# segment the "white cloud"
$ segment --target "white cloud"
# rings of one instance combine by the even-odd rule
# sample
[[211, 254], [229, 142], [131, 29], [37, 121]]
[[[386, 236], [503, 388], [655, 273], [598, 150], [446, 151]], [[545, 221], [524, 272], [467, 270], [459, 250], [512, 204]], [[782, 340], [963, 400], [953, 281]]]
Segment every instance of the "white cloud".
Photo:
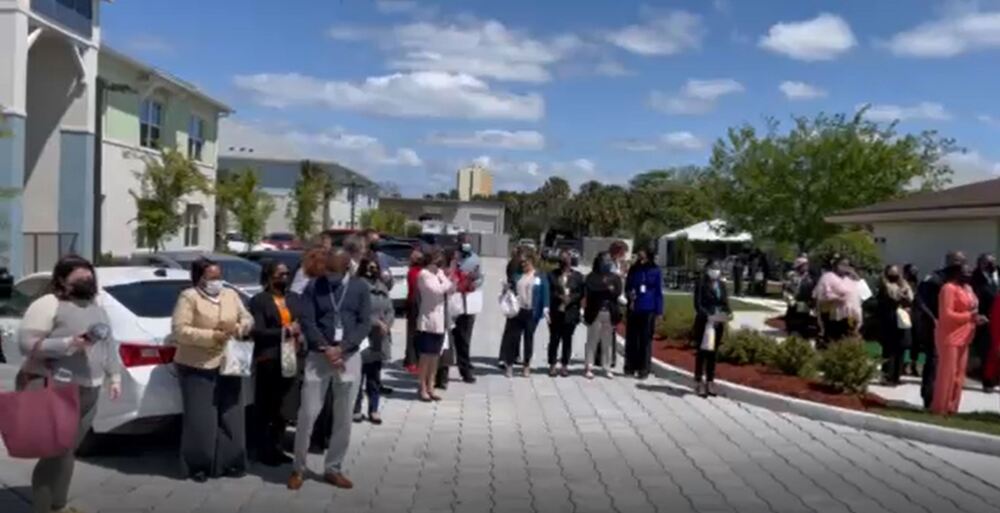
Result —
[[605, 59], [598, 63], [594, 71], [598, 76], [615, 77], [628, 76], [634, 73], [619, 62], [611, 59]]
[[[913, 120], [926, 121], [946, 121], [952, 118], [951, 114], [941, 103], [929, 102], [922, 102], [912, 106], [904, 106], [892, 104], [875, 104], [868, 107], [865, 117], [872, 121], [880, 122], [909, 121]], [[859, 105], [859, 109], [865, 107]]]
[[950, 166], [954, 172], [951, 178], [954, 185], [958, 185], [1000, 177], [1000, 162], [988, 159], [977, 151], [971, 151], [969, 152], [957, 152], [948, 154], [942, 158], [942, 162]]
[[340, 127], [318, 132], [308, 132], [288, 127], [275, 126], [262, 123], [246, 123], [230, 118], [222, 119], [220, 130], [220, 150], [223, 155], [249, 155], [272, 158], [332, 160], [363, 173], [376, 172], [384, 168], [406, 167], [411, 168], [424, 166], [423, 159], [411, 148], [388, 149], [379, 139], [368, 135], [351, 133]]
[[644, 9], [642, 14], [646, 20], [642, 23], [627, 26], [606, 34], [607, 41], [627, 51], [644, 56], [656, 56], [673, 55], [699, 47], [705, 33], [700, 16], [681, 10], [659, 12], [649, 9]]
[[744, 85], [733, 79], [723, 79], [703, 80], [693, 79], [688, 81], [678, 93], [668, 93], [660, 91], [654, 91], [650, 93], [648, 100], [649, 105], [655, 110], [671, 114], [679, 114], [690, 115], [705, 114], [715, 109], [719, 99], [727, 95], [737, 94], [745, 91]]
[[351, 26], [334, 26], [328, 32], [329, 37], [340, 40], [374, 40], [389, 54], [388, 66], [395, 70], [450, 72], [506, 81], [539, 83], [552, 80], [551, 66], [566, 59], [584, 46], [583, 41], [575, 36], [567, 34], [546, 38], [536, 38], [525, 32], [509, 28], [500, 21], [465, 18], [455, 22], [423, 21], [402, 24], [383, 30]]
[[537, 131], [512, 131], [491, 129], [461, 134], [437, 133], [431, 134], [428, 138], [429, 143], [443, 146], [462, 147], [491, 148], [513, 150], [542, 150], [546, 144], [545, 136]]
[[839, 16], [827, 13], [823, 13], [813, 19], [797, 22], [783, 22], [773, 25], [769, 30], [768, 34], [760, 38], [759, 47], [802, 61], [816, 61], [833, 60], [856, 46], [857, 41], [848, 23]]
[[368, 78], [361, 82], [332, 81], [295, 73], [244, 75], [233, 78], [237, 87], [251, 94], [256, 102], [267, 107], [284, 108], [299, 106], [316, 106], [396, 117], [537, 120], [544, 116], [544, 100], [538, 93], [518, 94], [494, 90], [484, 81], [469, 75], [438, 72], [395, 73], [394, 74]]
[[983, 114], [977, 116], [977, 118], [980, 122], [993, 127], [1000, 127], [1000, 118], [995, 117], [991, 115]]
[[690, 132], [686, 131], [678, 131], [663, 134], [654, 140], [633, 139], [616, 142], [615, 147], [623, 150], [637, 152], [668, 151], [666, 152], [694, 152], [703, 150], [708, 146], [705, 142]]
[[779, 90], [785, 95], [787, 99], [794, 101], [803, 100], [811, 100], [826, 97], [828, 93], [823, 89], [807, 83], [798, 81], [783, 81], [779, 86]]
[[[557, 161], [542, 163], [535, 161], [514, 161], [487, 155], [482, 155], [472, 161], [490, 169], [493, 175], [495, 185], [494, 191], [505, 190], [528, 191], [538, 188], [550, 177], [558, 176], [564, 178], [574, 187], [589, 180], [598, 179], [600, 174], [597, 163], [587, 158], [581, 158], [565, 161]], [[461, 167], [464, 163], [456, 163], [455, 168]]]
[[911, 29], [897, 34], [890, 39], [887, 45], [890, 51], [898, 56], [925, 58], [945, 58], [977, 50], [1000, 49], [1000, 11], [986, 12], [966, 9], [952, 12], [941, 19], [919, 25]]
[[715, 11], [724, 14], [728, 14], [732, 11], [732, 6], [729, 0], [713, 0], [712, 6]]

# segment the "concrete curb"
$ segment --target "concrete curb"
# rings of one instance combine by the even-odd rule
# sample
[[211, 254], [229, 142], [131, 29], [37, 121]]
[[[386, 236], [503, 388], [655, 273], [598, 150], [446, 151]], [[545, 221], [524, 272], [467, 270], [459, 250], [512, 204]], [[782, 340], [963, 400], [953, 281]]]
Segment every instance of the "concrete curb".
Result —
[[[775, 411], [791, 413], [815, 420], [823, 421], [945, 447], [984, 454], [1000, 456], [1000, 437], [898, 419], [826, 405], [760, 390], [725, 381], [717, 380], [716, 384], [722, 396], [737, 401], [743, 402]], [[653, 358], [653, 373], [660, 378], [673, 380], [693, 388], [695, 383], [692, 373]], [[623, 339], [619, 336], [616, 340], [620, 350], [624, 349]]]

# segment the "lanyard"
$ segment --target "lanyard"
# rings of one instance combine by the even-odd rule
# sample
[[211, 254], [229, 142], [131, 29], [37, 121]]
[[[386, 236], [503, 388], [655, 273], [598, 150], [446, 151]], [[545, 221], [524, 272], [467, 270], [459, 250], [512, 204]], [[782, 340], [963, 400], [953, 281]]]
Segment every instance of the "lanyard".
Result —
[[334, 312], [337, 316], [339, 321], [340, 310], [345, 299], [348, 287], [350, 275], [346, 273], [341, 283], [341, 291], [339, 300], [335, 300], [331, 285], [330, 298]]

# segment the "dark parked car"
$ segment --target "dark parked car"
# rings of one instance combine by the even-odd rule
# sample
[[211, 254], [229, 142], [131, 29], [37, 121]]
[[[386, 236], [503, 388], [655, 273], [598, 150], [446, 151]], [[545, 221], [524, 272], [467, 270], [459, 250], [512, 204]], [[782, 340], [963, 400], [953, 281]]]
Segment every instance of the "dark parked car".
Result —
[[240, 256], [245, 259], [260, 265], [267, 260], [275, 260], [285, 265], [294, 276], [301, 263], [303, 251], [297, 250], [275, 251], [264, 251], [253, 251], [241, 254]]

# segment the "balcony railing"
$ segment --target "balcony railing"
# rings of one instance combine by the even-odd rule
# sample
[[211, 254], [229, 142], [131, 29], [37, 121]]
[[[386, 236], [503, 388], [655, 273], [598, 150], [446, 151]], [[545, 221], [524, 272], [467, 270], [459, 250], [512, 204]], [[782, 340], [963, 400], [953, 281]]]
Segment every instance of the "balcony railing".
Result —
[[33, 12], [69, 30], [87, 38], [92, 37], [93, 7], [92, 0], [31, 0], [31, 7]]

